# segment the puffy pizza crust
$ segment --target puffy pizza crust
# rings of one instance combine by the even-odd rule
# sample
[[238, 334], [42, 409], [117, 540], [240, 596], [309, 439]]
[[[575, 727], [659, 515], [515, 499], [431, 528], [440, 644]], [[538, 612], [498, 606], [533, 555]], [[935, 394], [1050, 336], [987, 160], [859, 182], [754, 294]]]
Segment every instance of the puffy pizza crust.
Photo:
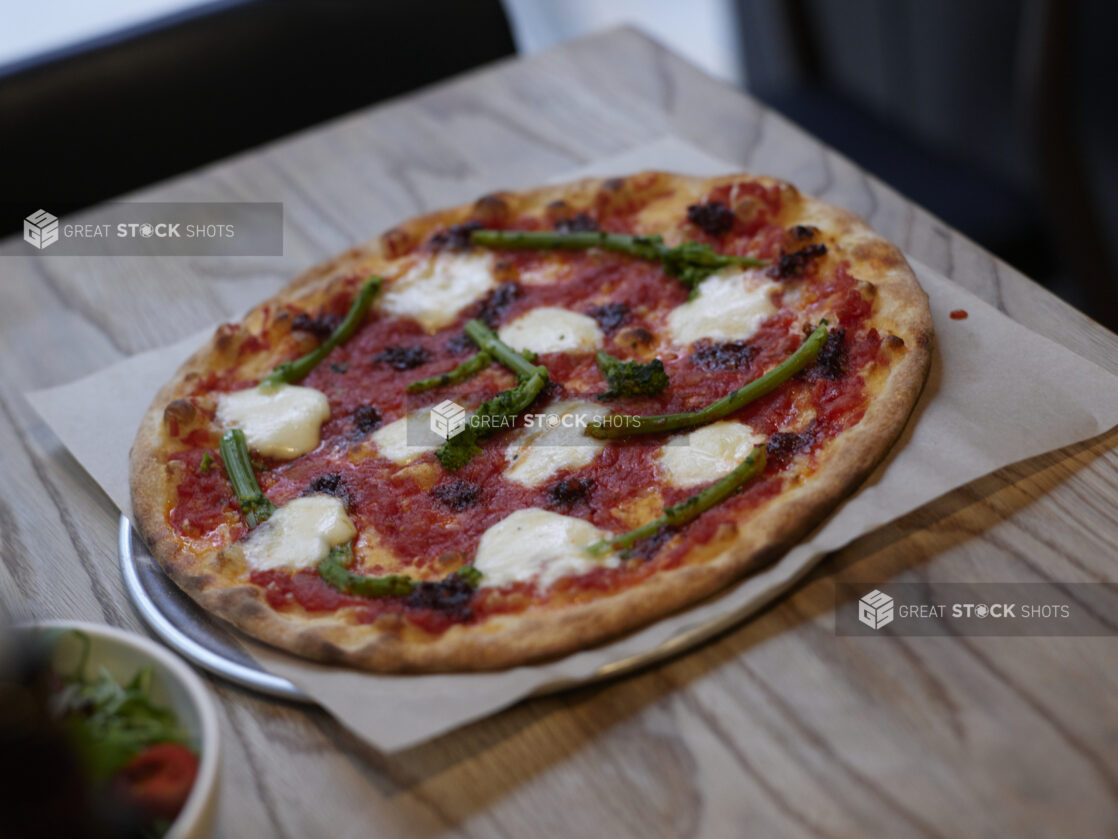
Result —
[[472, 218], [539, 212], [557, 200], [577, 208], [589, 205], [600, 190], [670, 196], [641, 216], [642, 222], [679, 218], [686, 207], [718, 185], [752, 177], [740, 174], [708, 179], [648, 171], [622, 179], [591, 179], [526, 191], [486, 196], [475, 203], [418, 217], [300, 275], [275, 297], [250, 312], [241, 326], [221, 326], [211, 341], [191, 357], [157, 395], [142, 422], [129, 458], [135, 522], [162, 569], [199, 604], [257, 639], [311, 659], [385, 672], [420, 672], [497, 669], [554, 657], [599, 643], [695, 603], [779, 557], [859, 486], [899, 437], [920, 394], [930, 364], [933, 330], [927, 298], [900, 252], [851, 213], [800, 194], [793, 186], [767, 178], [753, 178], [766, 185], [779, 184], [784, 194], [780, 223], [818, 226], [829, 248], [849, 261], [851, 274], [876, 285], [876, 304], [870, 322], [883, 334], [899, 337], [887, 374], [867, 384], [873, 389], [864, 418], [826, 446], [815, 474], [754, 509], [747, 526], [725, 528], [712, 542], [695, 548], [680, 567], [658, 573], [628, 588], [590, 602], [489, 617], [477, 625], [455, 625], [439, 636], [428, 636], [400, 619], [362, 625], [348, 622], [342, 614], [278, 613], [269, 606], [260, 588], [238, 577], [238, 561], [224, 550], [186, 551], [169, 525], [167, 511], [175, 500], [174, 484], [161, 458], [175, 444], [162, 433], [166, 406], [189, 393], [198, 376], [230, 363], [243, 337], [263, 323], [266, 307], [292, 302], [311, 308], [328, 297], [334, 278], [356, 273], [362, 276], [384, 270], [396, 244], [422, 241], [433, 231]]

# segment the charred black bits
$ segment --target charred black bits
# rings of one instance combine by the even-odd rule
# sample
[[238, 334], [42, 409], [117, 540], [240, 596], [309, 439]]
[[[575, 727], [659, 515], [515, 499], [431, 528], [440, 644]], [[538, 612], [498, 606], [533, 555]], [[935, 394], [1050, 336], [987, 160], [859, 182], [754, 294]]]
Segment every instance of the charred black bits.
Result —
[[588, 232], [600, 230], [597, 221], [588, 214], [584, 212], [580, 212], [575, 215], [567, 218], [561, 218], [555, 222], [554, 229], [559, 232]]
[[418, 609], [427, 609], [441, 612], [457, 621], [467, 622], [472, 619], [473, 615], [470, 605], [476, 589], [460, 574], [452, 574], [444, 579], [436, 582], [423, 581], [415, 584], [412, 591], [406, 598], [405, 602], [408, 607]]
[[811, 378], [824, 378], [830, 380], [839, 380], [845, 375], [848, 357], [845, 341], [845, 329], [837, 329], [830, 332], [813, 365], [808, 371]]
[[566, 478], [548, 487], [548, 495], [553, 504], [564, 506], [571, 506], [580, 501], [586, 499], [593, 488], [594, 484], [593, 479], [583, 478]]
[[506, 282], [489, 292], [482, 302], [478, 317], [481, 321], [491, 328], [496, 328], [505, 312], [520, 295], [522, 289], [516, 282]]
[[309, 486], [309, 491], [317, 493], [324, 493], [334, 495], [340, 490], [344, 490], [344, 486], [340, 474], [335, 473], [318, 476], [314, 479]]
[[819, 229], [805, 225], [796, 225], [789, 230], [794, 238], [800, 241], [804, 241], [812, 239]]
[[429, 243], [433, 248], [441, 250], [465, 250], [471, 246], [471, 233], [475, 230], [482, 229], [483, 225], [479, 221], [472, 220], [453, 225], [436, 233], [430, 238]]
[[735, 217], [733, 212], [727, 205], [719, 201], [713, 201], [703, 204], [692, 204], [687, 209], [687, 220], [708, 234], [714, 236], [719, 236], [728, 232], [732, 229]]
[[619, 302], [613, 302], [589, 308], [585, 313], [597, 321], [604, 333], [611, 334], [623, 325], [629, 319], [630, 309], [627, 304]]
[[309, 333], [321, 339], [325, 339], [339, 326], [343, 319], [342, 317], [334, 314], [323, 314], [313, 317], [302, 311], [294, 317], [291, 324], [292, 331], [301, 331]]
[[625, 331], [620, 337], [619, 343], [629, 343], [631, 347], [635, 348], [639, 346], [650, 346], [654, 340], [654, 336], [646, 329], [642, 327], [635, 327]]
[[753, 357], [753, 350], [746, 341], [736, 341], [721, 343], [715, 343], [704, 339], [699, 344], [691, 356], [692, 363], [701, 369], [708, 370], [727, 370], [736, 369], [747, 366]]
[[824, 244], [816, 243], [792, 252], [782, 252], [776, 262], [767, 269], [768, 275], [776, 278], [787, 279], [802, 276], [811, 261], [826, 254], [828, 249]]
[[766, 446], [766, 455], [769, 460], [779, 464], [784, 464], [794, 455], [809, 448], [814, 441], [814, 435], [810, 432], [798, 433], [778, 432], [771, 435]]
[[469, 336], [462, 332], [448, 340], [446, 344], [446, 349], [454, 355], [460, 355], [469, 352], [477, 352], [477, 347]]
[[360, 433], [364, 434], [376, 429], [382, 423], [382, 418], [380, 413], [373, 405], [362, 405], [357, 407], [353, 413], [353, 419], [355, 430]]
[[474, 505], [479, 501], [481, 494], [481, 488], [476, 484], [463, 480], [455, 480], [435, 486], [431, 491], [431, 495], [450, 509], [456, 511], [461, 511]]
[[331, 473], [319, 476], [312, 480], [304, 494], [313, 494], [318, 493], [331, 495], [341, 500], [346, 507], [350, 506], [350, 496], [347, 488], [340, 474], [336, 473]]
[[549, 380], [540, 394], [540, 405], [549, 400], [561, 398], [565, 394], [566, 390], [563, 384], [553, 380]]
[[406, 371], [422, 365], [431, 360], [432, 356], [431, 352], [424, 347], [416, 345], [408, 347], [394, 346], [387, 347], [374, 358], [374, 362], [387, 364], [396, 371]]
[[659, 551], [662, 546], [676, 533], [677, 529], [669, 527], [663, 527], [650, 537], [639, 541], [634, 546], [623, 553], [622, 557], [626, 559], [633, 558], [639, 558], [645, 561], [651, 560]]

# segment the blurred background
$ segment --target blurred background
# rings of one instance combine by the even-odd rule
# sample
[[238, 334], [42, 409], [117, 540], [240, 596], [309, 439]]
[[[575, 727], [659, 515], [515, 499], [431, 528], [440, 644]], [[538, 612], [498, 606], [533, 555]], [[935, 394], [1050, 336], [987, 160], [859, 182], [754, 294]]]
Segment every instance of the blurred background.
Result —
[[[55, 0], [39, 3], [0, 0], [0, 178], [5, 200], [69, 212], [508, 55], [533, 52], [610, 26], [638, 26], [715, 77], [748, 91], [1096, 319], [1118, 330], [1118, 81], [1110, 52], [1118, 5], [1107, 0], [540, 0]], [[17, 217], [0, 221], [0, 234], [18, 232]]]

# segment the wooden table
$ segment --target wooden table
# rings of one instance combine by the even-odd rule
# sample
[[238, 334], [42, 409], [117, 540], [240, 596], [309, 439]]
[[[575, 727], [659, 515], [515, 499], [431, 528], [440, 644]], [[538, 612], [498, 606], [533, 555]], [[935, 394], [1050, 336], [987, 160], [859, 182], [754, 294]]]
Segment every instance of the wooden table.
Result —
[[[1017, 465], [975, 482], [856, 542], [828, 560], [794, 594], [712, 644], [629, 678], [523, 704], [418, 748], [387, 757], [359, 744], [325, 713], [260, 698], [211, 679], [222, 713], [225, 771], [219, 835], [225, 837], [565, 836], [1090, 837], [1118, 834], [1118, 642], [1113, 638], [837, 638], [833, 629], [833, 582], [923, 578], [940, 581], [1113, 581], [1118, 545], [1118, 431], [1096, 440]], [[118, 512], [28, 407], [20, 392], [64, 382], [239, 313], [243, 301], [265, 296], [296, 271], [423, 209], [467, 200], [494, 186], [519, 187], [673, 132], [749, 170], [788, 178], [809, 193], [856, 211], [895, 243], [1033, 329], [1118, 373], [1118, 339], [783, 119], [632, 31], [620, 30], [473, 73], [146, 191], [143, 200], [281, 200], [287, 215], [286, 257], [268, 260], [6, 258], [0, 261], [0, 446], [4, 479], [0, 487], [1, 586], [9, 605], [39, 616], [87, 619], [141, 629], [122, 589], [114, 551]]]

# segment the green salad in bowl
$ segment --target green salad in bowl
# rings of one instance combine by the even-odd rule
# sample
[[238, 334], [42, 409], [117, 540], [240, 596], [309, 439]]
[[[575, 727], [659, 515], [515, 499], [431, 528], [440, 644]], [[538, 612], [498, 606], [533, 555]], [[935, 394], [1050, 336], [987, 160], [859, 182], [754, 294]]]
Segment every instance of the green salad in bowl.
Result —
[[81, 623], [52, 623], [24, 627], [0, 636], [0, 800], [7, 814], [0, 836], [103, 839], [198, 839], [210, 835], [215, 807], [220, 754], [216, 709], [202, 681], [177, 656], [146, 638], [111, 627]]
[[189, 732], [185, 730], [172, 709], [151, 700], [152, 666], [141, 666], [126, 684], [122, 684], [103, 666], [94, 671], [89, 665], [91, 642], [86, 632], [68, 630], [82, 649], [77, 667], [70, 673], [53, 672], [50, 709], [77, 752], [90, 781], [104, 793], [135, 811], [144, 822], [144, 833], [161, 838], [185, 804], [198, 774], [199, 760]]

